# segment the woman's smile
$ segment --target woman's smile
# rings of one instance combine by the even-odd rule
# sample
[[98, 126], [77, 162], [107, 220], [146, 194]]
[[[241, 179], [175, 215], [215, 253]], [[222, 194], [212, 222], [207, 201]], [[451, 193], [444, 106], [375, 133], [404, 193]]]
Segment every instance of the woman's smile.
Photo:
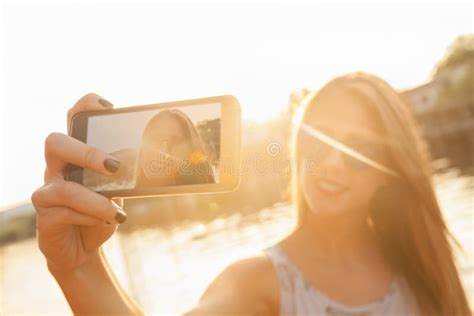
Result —
[[315, 186], [315, 187], [319, 193], [325, 196], [339, 196], [347, 191], [348, 191], [348, 187], [329, 179], [325, 178], [318, 178], [313, 182]]

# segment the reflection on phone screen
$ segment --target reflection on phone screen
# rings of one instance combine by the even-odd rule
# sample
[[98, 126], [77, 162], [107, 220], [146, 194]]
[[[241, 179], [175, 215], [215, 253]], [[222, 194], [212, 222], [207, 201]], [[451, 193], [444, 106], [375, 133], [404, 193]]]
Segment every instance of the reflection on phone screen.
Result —
[[119, 159], [121, 163], [118, 171], [111, 176], [105, 176], [90, 170], [84, 169], [83, 184], [93, 190], [101, 191], [137, 189], [144, 189], [163, 186], [218, 183], [219, 177], [221, 104], [217, 103], [120, 113], [89, 116], [87, 127], [87, 144], [100, 149]]

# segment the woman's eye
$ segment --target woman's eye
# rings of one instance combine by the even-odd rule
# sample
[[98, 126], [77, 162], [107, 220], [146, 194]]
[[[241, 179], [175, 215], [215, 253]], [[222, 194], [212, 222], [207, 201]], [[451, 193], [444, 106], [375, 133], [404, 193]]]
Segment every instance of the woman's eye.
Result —
[[329, 127], [325, 126], [317, 126], [317, 131], [318, 131], [332, 138], [337, 139], [337, 136], [333, 129]]
[[354, 141], [350, 144], [353, 149], [366, 156], [369, 158], [375, 159], [379, 160], [382, 159], [385, 153], [385, 147], [381, 144], [380, 144], [373, 142], [361, 140], [356, 140], [358, 141]]

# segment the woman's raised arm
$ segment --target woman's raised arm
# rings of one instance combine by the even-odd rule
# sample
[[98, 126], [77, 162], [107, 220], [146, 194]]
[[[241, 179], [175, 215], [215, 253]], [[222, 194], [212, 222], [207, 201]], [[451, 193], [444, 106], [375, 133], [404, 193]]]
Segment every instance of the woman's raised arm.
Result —
[[[143, 314], [143, 312], [119, 285], [104, 256], [101, 246], [115, 232], [117, 225], [125, 221], [126, 215], [121, 206], [121, 201], [115, 202], [77, 183], [64, 180], [64, 167], [70, 163], [110, 176], [117, 170], [120, 163], [113, 157], [99, 150], [61, 133], [52, 133], [47, 138], [45, 144], [46, 172], [45, 170], [44, 184], [33, 193], [31, 198], [36, 211], [38, 246], [46, 259], [48, 268], [59, 284], [74, 314], [101, 315], [122, 315]], [[87, 94], [76, 103], [68, 112], [68, 129], [72, 117], [76, 112], [108, 109], [112, 105], [95, 94]]]

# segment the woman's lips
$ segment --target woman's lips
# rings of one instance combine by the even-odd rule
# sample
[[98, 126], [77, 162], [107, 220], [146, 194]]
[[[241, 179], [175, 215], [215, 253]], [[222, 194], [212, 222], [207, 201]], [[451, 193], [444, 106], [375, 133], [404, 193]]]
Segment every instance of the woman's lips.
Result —
[[348, 187], [347, 187], [336, 182], [332, 180], [326, 179], [328, 178], [318, 178], [315, 183], [318, 190], [322, 193], [326, 195], [333, 195], [340, 194], [348, 190]]

